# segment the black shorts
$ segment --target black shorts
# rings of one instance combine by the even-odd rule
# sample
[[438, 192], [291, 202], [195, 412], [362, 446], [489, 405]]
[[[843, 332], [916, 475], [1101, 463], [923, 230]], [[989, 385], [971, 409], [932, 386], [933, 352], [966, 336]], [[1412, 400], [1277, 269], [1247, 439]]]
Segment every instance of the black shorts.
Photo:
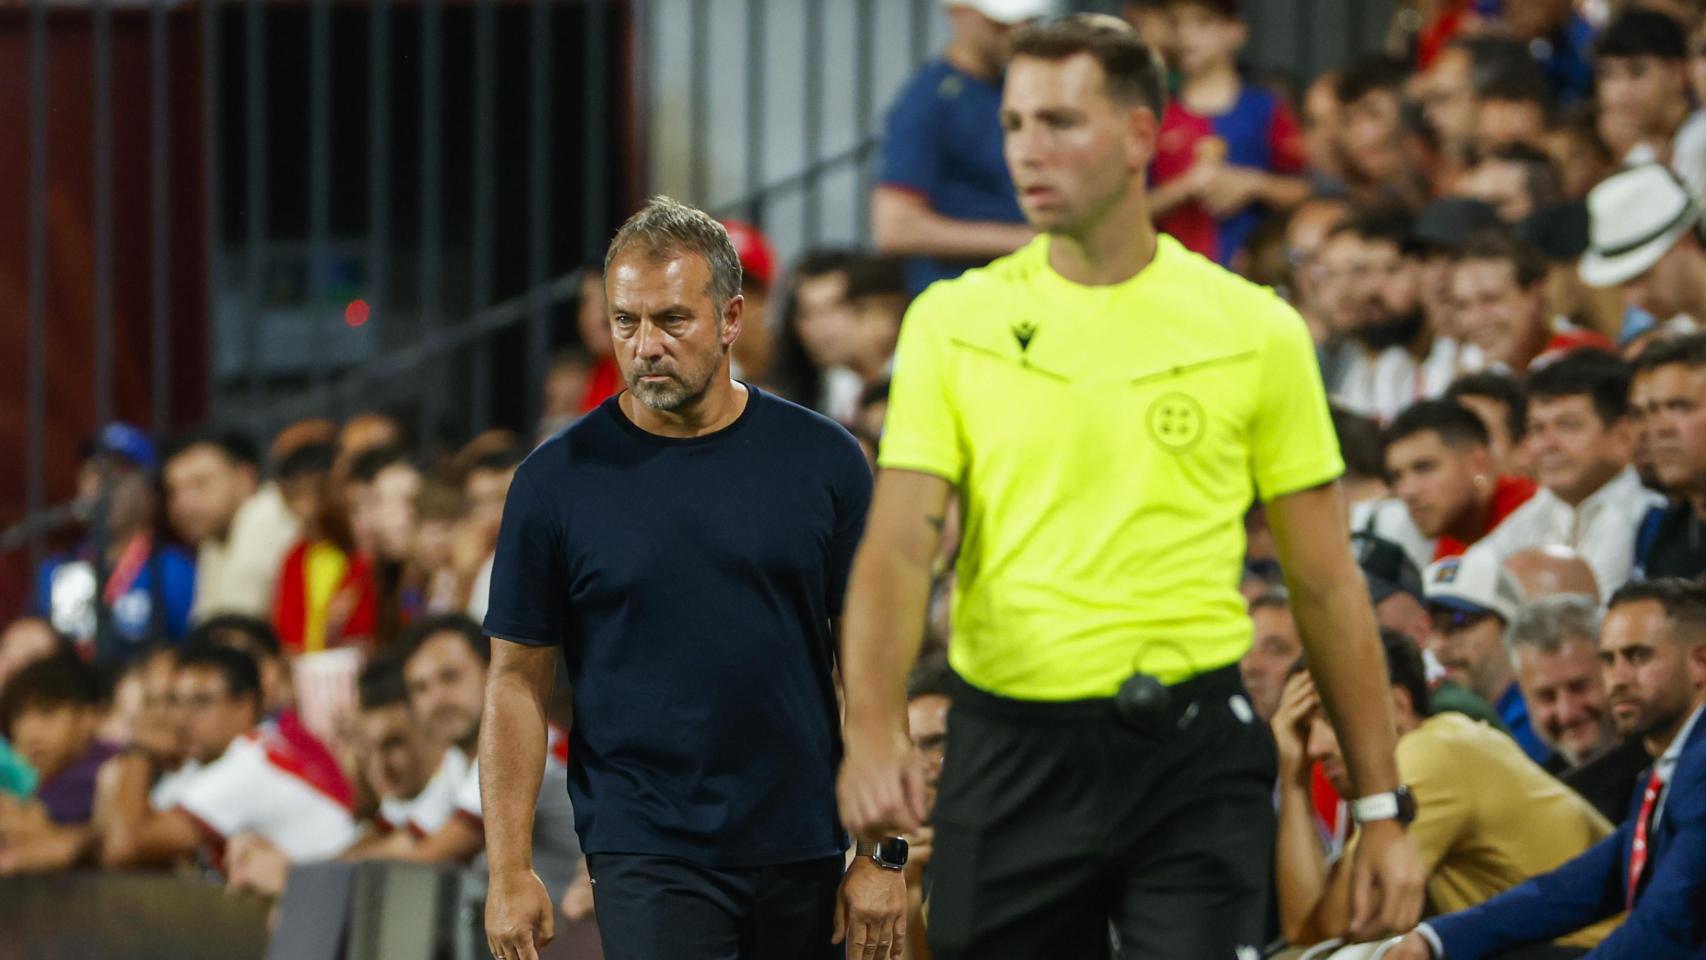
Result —
[[594, 892], [596, 918], [606, 960], [826, 960], [843, 957], [842, 947], [832, 944], [834, 910], [844, 862], [840, 856], [786, 865], [716, 869], [669, 857], [622, 854], [590, 854], [587, 859]]
[[1151, 740], [1115, 717], [1111, 699], [1048, 703], [1004, 699], [962, 685], [949, 714], [946, 756], [934, 818], [935, 834], [928, 939], [934, 960], [1021, 958], [1072, 960], [1110, 956], [1180, 960], [1254, 960], [1263, 945], [1274, 841], [1275, 748], [1269, 731], [1251, 710], [1234, 666], [1196, 677], [1171, 689], [1172, 722], [1165, 736]]

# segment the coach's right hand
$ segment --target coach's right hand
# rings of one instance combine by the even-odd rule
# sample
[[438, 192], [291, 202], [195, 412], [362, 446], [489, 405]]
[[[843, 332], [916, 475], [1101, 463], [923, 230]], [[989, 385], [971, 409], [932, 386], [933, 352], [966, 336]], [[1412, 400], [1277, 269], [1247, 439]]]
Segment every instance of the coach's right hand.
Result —
[[837, 792], [842, 823], [856, 837], [872, 838], [904, 834], [917, 830], [928, 816], [926, 787], [927, 781], [924, 758], [913, 748], [903, 722], [898, 725], [890, 724], [863, 726], [848, 724], [845, 730], [845, 754], [838, 779]]
[[489, 877], [486, 906], [485, 926], [489, 947], [495, 960], [537, 960], [539, 953], [554, 937], [554, 909], [546, 888], [535, 872], [529, 869], [494, 874]]

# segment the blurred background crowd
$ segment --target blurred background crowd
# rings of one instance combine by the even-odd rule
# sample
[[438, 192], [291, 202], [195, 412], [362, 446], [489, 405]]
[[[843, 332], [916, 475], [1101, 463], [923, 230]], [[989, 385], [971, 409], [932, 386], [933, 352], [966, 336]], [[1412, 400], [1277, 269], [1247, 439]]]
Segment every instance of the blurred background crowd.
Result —
[[[1609, 648], [1611, 617], [1650, 579], [1706, 574], [1706, 26], [1699, 0], [1427, 0], [1398, 7], [1385, 51], [1352, 58], [1302, 84], [1283, 85], [1244, 66], [1251, 0], [1143, 0], [1116, 5], [1165, 59], [1172, 89], [1149, 179], [1156, 223], [1195, 251], [1282, 293], [1314, 332], [1346, 463], [1348, 518], [1383, 630], [1400, 717], [1400, 771], [1429, 809], [1429, 790], [1463, 792], [1466, 828], [1421, 833], [1432, 910], [1467, 907], [1570, 858], [1619, 823], [1657, 735], [1676, 732], [1702, 696], [1663, 644], [1641, 665]], [[446, 440], [379, 406], [341, 419], [302, 418], [260, 437], [231, 424], [158, 435], [119, 420], [102, 425], [80, 448], [73, 532], [43, 557], [0, 637], [0, 874], [135, 867], [204, 871], [237, 888], [278, 897], [292, 863], [343, 857], [477, 864], [482, 844], [474, 753], [489, 649], [479, 630], [508, 483], [530, 448], [620, 391], [597, 266], [576, 274], [571, 329], [545, 367], [538, 421]], [[869, 198], [870, 247], [808, 247], [785, 259], [756, 224], [727, 220], [743, 265], [747, 320], [732, 353], [737, 377], [837, 419], [874, 455], [882, 435], [892, 352], [910, 300], [927, 285], [1011, 251], [1028, 240], [1002, 156], [998, 108], [1008, 32], [1052, 6], [1040, 0], [948, 0], [949, 39], [890, 102]], [[1282, 749], [1275, 938], [1310, 943], [1326, 931], [1317, 866], [1347, 841], [1342, 761], [1297, 666], [1302, 650], [1260, 508], [1250, 511], [1244, 588], [1256, 629], [1244, 680]], [[556, 733], [535, 845], [547, 883], [570, 917], [590, 910], [563, 790], [567, 741]], [[915, 688], [914, 735], [939, 761], [955, 545], [948, 537]], [[913, 874], [928, 869], [928, 834], [915, 838]], [[1286, 824], [1307, 826], [1306, 843], [1285, 847]], [[567, 726], [573, 707], [561, 696], [553, 720]], [[1473, 778], [1440, 772], [1473, 762]]]

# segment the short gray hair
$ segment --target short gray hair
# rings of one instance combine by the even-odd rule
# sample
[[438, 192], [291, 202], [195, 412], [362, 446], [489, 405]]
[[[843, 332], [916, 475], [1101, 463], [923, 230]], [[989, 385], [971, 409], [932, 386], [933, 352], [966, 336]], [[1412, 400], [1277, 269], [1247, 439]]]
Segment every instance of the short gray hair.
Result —
[[1544, 654], [1555, 654], [1570, 640], [1583, 640], [1597, 647], [1601, 620], [1598, 604], [1593, 598], [1577, 594], [1560, 594], [1533, 601], [1522, 606], [1504, 635], [1504, 644], [1514, 663], [1519, 648], [1528, 647]]
[[661, 195], [652, 198], [619, 228], [609, 246], [604, 263], [606, 275], [616, 257], [633, 247], [654, 262], [685, 254], [699, 255], [708, 266], [710, 277], [708, 289], [720, 309], [741, 292], [742, 270], [738, 254], [725, 228], [702, 210]]

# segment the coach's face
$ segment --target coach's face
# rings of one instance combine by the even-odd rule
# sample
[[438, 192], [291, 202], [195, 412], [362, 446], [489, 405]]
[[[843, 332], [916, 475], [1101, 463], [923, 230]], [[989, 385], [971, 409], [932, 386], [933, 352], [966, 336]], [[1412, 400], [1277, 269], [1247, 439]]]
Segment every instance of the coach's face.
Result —
[[1022, 210], [1032, 226], [1041, 231], [1073, 235], [1093, 225], [1131, 190], [1153, 155], [1158, 123], [1151, 110], [1110, 98], [1102, 66], [1088, 54], [1077, 54], [1057, 61], [1021, 55], [1013, 60], [1005, 80], [1001, 117], [1005, 133], [1005, 154]]
[[708, 263], [698, 254], [684, 253], [657, 258], [647, 251], [633, 250], [620, 253], [612, 263], [606, 280], [615, 355], [630, 392], [647, 407], [662, 412], [676, 412], [701, 397], [716, 377], [728, 378], [728, 352], [739, 335], [744, 300], [738, 294], [723, 306], [715, 302]]

